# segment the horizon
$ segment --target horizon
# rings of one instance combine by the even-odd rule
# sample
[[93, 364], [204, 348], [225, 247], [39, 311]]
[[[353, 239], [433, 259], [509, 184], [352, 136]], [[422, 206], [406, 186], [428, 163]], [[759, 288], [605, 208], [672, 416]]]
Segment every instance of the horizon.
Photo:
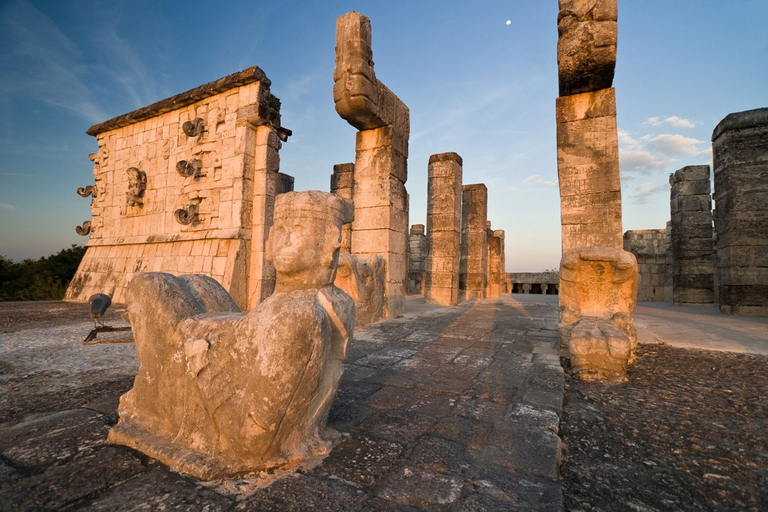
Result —
[[[464, 184], [485, 183], [488, 188], [488, 217], [494, 229], [505, 229], [507, 272], [542, 271], [560, 266], [560, 205], [556, 166], [555, 101], [557, 94], [557, 1], [535, 3], [488, 1], [481, 8], [426, 0], [420, 3], [347, 1], [290, 4], [240, 1], [215, 6], [199, 1], [187, 2], [183, 10], [149, 1], [34, 5], [26, 0], [14, 0], [0, 5], [0, 40], [6, 50], [0, 57], [0, 174], [5, 182], [0, 193], [0, 255], [16, 262], [50, 255], [88, 240], [75, 234], [74, 227], [91, 218], [89, 200], [77, 196], [75, 189], [94, 183], [88, 155], [96, 150], [96, 139], [84, 133], [91, 126], [256, 64], [272, 82], [271, 90], [282, 102], [282, 121], [294, 133], [280, 151], [281, 171], [295, 177], [296, 190], [328, 190], [333, 165], [354, 161], [355, 130], [335, 113], [332, 95], [336, 17], [355, 9], [371, 19], [376, 74], [411, 110], [411, 128], [408, 188], [410, 196], [410, 224], [426, 224], [427, 160], [432, 153], [457, 152], [463, 159]], [[768, 2], [741, 0], [735, 3], [649, 0], [640, 5], [619, 0], [619, 40], [615, 79], [623, 204], [623, 230], [663, 229], [669, 219], [669, 174], [686, 165], [711, 165], [711, 132], [727, 114], [768, 106], [768, 56]]]

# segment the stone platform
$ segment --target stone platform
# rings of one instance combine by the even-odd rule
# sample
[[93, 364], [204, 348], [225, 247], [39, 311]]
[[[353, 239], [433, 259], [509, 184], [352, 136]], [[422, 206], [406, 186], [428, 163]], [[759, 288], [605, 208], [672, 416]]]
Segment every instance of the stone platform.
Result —
[[176, 473], [137, 452], [105, 443], [107, 432], [116, 420], [117, 399], [131, 386], [138, 362], [132, 344], [81, 345], [81, 341], [91, 328], [90, 322], [71, 320], [40, 327], [33, 324], [0, 334], [0, 510], [62, 509], [129, 510], [158, 508], [201, 510], [561, 510], [562, 496], [558, 474], [560, 457], [559, 418], [563, 402], [563, 374], [557, 353], [557, 297], [507, 296], [450, 307], [425, 306], [421, 297], [409, 296], [405, 315], [356, 332], [350, 345], [340, 390], [328, 423], [342, 434], [339, 442], [327, 458], [314, 467], [282, 478], [264, 474], [249, 479], [203, 482]]

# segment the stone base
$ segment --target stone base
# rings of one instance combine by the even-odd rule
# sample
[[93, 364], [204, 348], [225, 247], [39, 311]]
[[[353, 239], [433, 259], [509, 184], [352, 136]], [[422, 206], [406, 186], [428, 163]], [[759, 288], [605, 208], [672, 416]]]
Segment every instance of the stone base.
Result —
[[167, 439], [152, 432], [132, 422], [126, 421], [121, 421], [109, 431], [107, 439], [109, 443], [127, 446], [143, 453], [174, 469], [203, 480], [210, 480], [220, 478], [230, 478], [260, 471], [271, 471], [275, 469], [298, 464], [304, 461], [330, 453], [333, 446], [333, 440], [341, 437], [335, 430], [327, 429], [328, 440], [313, 446], [314, 452], [308, 456], [292, 460], [286, 460], [279, 464], [268, 467], [245, 461], [233, 461], [205, 454], [174, 443], [172, 439]]
[[628, 335], [608, 320], [587, 317], [575, 323], [559, 326], [561, 342], [566, 348], [572, 371], [582, 379], [595, 380], [610, 380], [624, 377], [632, 355], [632, 341]]
[[750, 306], [728, 305], [720, 304], [719, 309], [721, 313], [739, 316], [768, 317], [768, 306]]

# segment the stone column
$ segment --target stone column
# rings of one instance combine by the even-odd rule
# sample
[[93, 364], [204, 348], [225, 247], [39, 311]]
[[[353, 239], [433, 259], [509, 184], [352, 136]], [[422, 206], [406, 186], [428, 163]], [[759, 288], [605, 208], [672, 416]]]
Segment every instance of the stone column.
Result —
[[450, 305], [457, 305], [459, 297], [459, 273], [460, 257], [462, 190], [463, 159], [456, 153], [443, 153], [432, 155], [429, 160], [428, 175], [427, 237], [427, 251], [425, 297], [425, 302], [429, 304]]
[[406, 191], [409, 127], [409, 112], [407, 106], [376, 77], [373, 68], [370, 21], [362, 14], [350, 12], [337, 19], [336, 66], [334, 70], [334, 100], [337, 113], [357, 129], [354, 186], [355, 219], [352, 228], [351, 252], [363, 258], [377, 253], [384, 258], [386, 267], [386, 282], [384, 304], [384, 317], [395, 317], [404, 312], [407, 271], [408, 224]]
[[622, 247], [621, 201], [616, 116], [615, 91], [611, 86], [614, 73], [617, 32], [617, 13], [616, 0], [559, 0], [560, 12], [558, 19], [558, 59], [560, 96], [556, 102], [558, 161], [558, 173], [561, 201], [562, 248], [564, 254], [575, 247], [596, 246]]
[[504, 265], [504, 238], [505, 234], [503, 230], [493, 230], [489, 239], [489, 248], [488, 297], [499, 297], [503, 291], [505, 274]]
[[483, 183], [462, 186], [461, 258], [460, 263], [460, 296], [462, 300], [474, 300], [486, 298], [487, 254], [487, 188]]
[[698, 304], [712, 304], [714, 299], [714, 251], [710, 185], [710, 167], [705, 165], [683, 167], [669, 176], [670, 185], [671, 235], [673, 263], [673, 301], [675, 305]]
[[418, 294], [422, 292], [424, 275], [426, 267], [427, 247], [427, 238], [425, 232], [425, 226], [421, 224], [416, 224], [411, 226], [409, 242], [408, 293], [413, 293]]
[[[330, 191], [354, 203], [354, 163], [346, 163], [334, 165], [331, 181]], [[340, 252], [351, 253], [351, 240], [352, 224], [347, 224], [342, 226], [342, 239]]]
[[729, 114], [715, 128], [712, 136], [714, 169], [714, 197], [715, 201], [714, 220], [716, 235], [717, 280], [721, 312], [746, 316], [768, 316], [768, 107], [754, 110]]
[[[560, 96], [556, 102], [558, 173], [561, 201], [562, 250], [560, 290], [560, 323], [561, 355], [570, 360], [574, 373], [586, 378], [620, 378], [633, 358], [634, 336], [632, 317], [637, 290], [637, 263], [633, 255], [623, 250], [621, 199], [615, 93], [612, 87], [616, 57], [617, 27], [617, 0], [559, 0], [557, 57]], [[625, 295], [621, 308], [616, 305], [620, 290]], [[595, 297], [591, 290], [603, 290], [605, 297]]]

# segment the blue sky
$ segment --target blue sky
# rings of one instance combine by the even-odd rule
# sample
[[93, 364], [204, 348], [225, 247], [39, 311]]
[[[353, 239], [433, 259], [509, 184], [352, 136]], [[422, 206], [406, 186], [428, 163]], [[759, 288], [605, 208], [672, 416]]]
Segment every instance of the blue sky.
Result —
[[[496, 0], [285, 1], [281, 0], [160, 2], [111, 0], [46, 1], [0, 0], [0, 254], [16, 260], [47, 255], [84, 240], [73, 228], [90, 218], [89, 201], [76, 195], [75, 188], [93, 183], [92, 166], [86, 155], [96, 150], [96, 141], [84, 131], [94, 124], [253, 65], [259, 65], [272, 81], [272, 92], [282, 100], [283, 124], [295, 133], [281, 149], [281, 170], [296, 177], [296, 190], [328, 189], [333, 164], [354, 161], [354, 130], [334, 112], [332, 93], [336, 18], [352, 9], [367, 14], [372, 23], [376, 75], [411, 108], [411, 129], [408, 188], [411, 224], [426, 222], [427, 161], [431, 154], [454, 150], [464, 158], [464, 183], [485, 183], [489, 190], [489, 216], [494, 228], [506, 230], [507, 271], [536, 271], [558, 267], [560, 252], [559, 201], [557, 182], [554, 107], [557, 90], [556, 41], [557, 0]], [[710, 140], [713, 127], [728, 113], [768, 106], [768, 0], [619, 0], [619, 47], [615, 81], [621, 156], [624, 230], [663, 228], [669, 217], [668, 174], [683, 166], [711, 163]]]

